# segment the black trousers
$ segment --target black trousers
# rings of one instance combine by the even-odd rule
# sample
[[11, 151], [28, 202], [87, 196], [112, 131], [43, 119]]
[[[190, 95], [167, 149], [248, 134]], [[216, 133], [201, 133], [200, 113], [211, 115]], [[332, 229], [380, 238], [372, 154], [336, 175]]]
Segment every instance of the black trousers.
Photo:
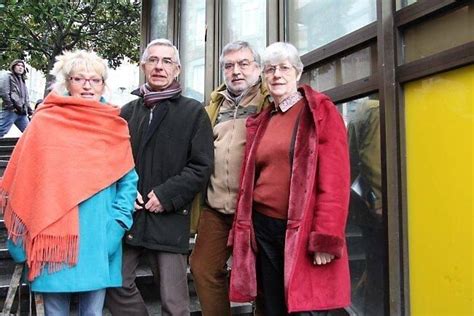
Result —
[[[263, 304], [258, 309], [264, 312], [264, 316], [284, 316], [289, 315], [285, 301], [284, 290], [284, 254], [286, 227], [286, 220], [283, 220], [269, 217], [254, 211], [253, 214], [253, 223], [257, 244], [259, 250], [257, 254], [257, 278], [261, 296], [258, 301], [258, 304]], [[304, 312], [291, 313], [291, 315], [298, 316], [324, 316], [329, 313], [326, 311], [308, 311]]]

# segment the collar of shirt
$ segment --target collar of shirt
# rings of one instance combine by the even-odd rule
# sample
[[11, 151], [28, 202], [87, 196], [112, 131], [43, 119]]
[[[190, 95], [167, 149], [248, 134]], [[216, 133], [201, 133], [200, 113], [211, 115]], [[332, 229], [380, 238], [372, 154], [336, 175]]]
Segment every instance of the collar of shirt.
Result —
[[286, 112], [292, 107], [299, 101], [303, 98], [302, 94], [298, 91], [288, 97], [279, 104], [279, 108], [283, 113]]

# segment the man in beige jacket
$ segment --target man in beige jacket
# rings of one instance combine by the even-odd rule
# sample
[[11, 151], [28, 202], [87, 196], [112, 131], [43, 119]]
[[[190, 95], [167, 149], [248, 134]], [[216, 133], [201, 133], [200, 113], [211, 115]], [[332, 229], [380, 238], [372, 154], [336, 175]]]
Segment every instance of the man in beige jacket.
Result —
[[228, 293], [228, 285], [226, 264], [231, 252], [227, 245], [228, 234], [231, 228], [237, 200], [241, 167], [246, 139], [246, 132], [245, 121], [247, 117], [258, 112], [269, 103], [267, 90], [261, 82], [260, 55], [245, 41], [236, 41], [225, 46], [220, 57], [220, 66], [223, 72], [225, 83], [212, 92], [210, 102], [206, 109], [210, 117], [213, 128], [215, 164], [204, 199], [200, 217], [196, 242], [190, 261], [196, 289], [204, 316], [222, 316], [231, 315], [230, 303]]

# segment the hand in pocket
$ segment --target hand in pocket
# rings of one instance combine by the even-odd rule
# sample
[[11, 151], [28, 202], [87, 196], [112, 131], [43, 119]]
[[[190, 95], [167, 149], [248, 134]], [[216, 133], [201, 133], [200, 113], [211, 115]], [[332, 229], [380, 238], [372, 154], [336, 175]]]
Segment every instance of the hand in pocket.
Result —
[[118, 250], [125, 232], [125, 230], [116, 220], [112, 219], [108, 222], [107, 227], [107, 245], [108, 255], [110, 256], [112, 255]]

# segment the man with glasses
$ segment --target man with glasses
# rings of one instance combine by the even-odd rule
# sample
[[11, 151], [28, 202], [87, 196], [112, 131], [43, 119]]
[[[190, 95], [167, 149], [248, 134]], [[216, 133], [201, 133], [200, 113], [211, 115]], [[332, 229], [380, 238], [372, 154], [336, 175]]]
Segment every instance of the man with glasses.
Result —
[[260, 76], [260, 55], [245, 41], [236, 41], [225, 46], [220, 57], [220, 65], [223, 72], [225, 83], [211, 93], [209, 104], [206, 108], [213, 126], [215, 163], [204, 200], [204, 205], [201, 212], [196, 243], [190, 259], [191, 269], [194, 277], [195, 285], [204, 316], [225, 316], [231, 314], [230, 304], [228, 296], [228, 285], [226, 263], [230, 256], [230, 250], [227, 246], [227, 240], [234, 216], [238, 191], [241, 166], [246, 137], [245, 121], [247, 117], [258, 112], [269, 103], [266, 88], [262, 84]]
[[212, 129], [208, 116], [199, 102], [181, 95], [181, 88], [176, 79], [180, 72], [179, 50], [167, 39], [158, 39], [149, 43], [142, 56], [141, 65], [146, 77], [146, 83], [134, 92], [139, 98], [126, 104], [122, 109], [121, 116], [128, 121], [134, 158], [139, 179], [133, 226], [125, 235], [122, 272], [123, 276], [123, 287], [107, 290], [106, 305], [113, 315], [134, 316], [148, 315], [146, 307], [135, 282], [136, 271], [141, 255], [146, 256], [154, 274], [159, 281], [159, 288], [162, 315], [190, 315], [189, 296], [187, 281], [187, 254], [189, 250], [190, 209], [193, 198], [206, 184], [212, 169], [213, 159]]

